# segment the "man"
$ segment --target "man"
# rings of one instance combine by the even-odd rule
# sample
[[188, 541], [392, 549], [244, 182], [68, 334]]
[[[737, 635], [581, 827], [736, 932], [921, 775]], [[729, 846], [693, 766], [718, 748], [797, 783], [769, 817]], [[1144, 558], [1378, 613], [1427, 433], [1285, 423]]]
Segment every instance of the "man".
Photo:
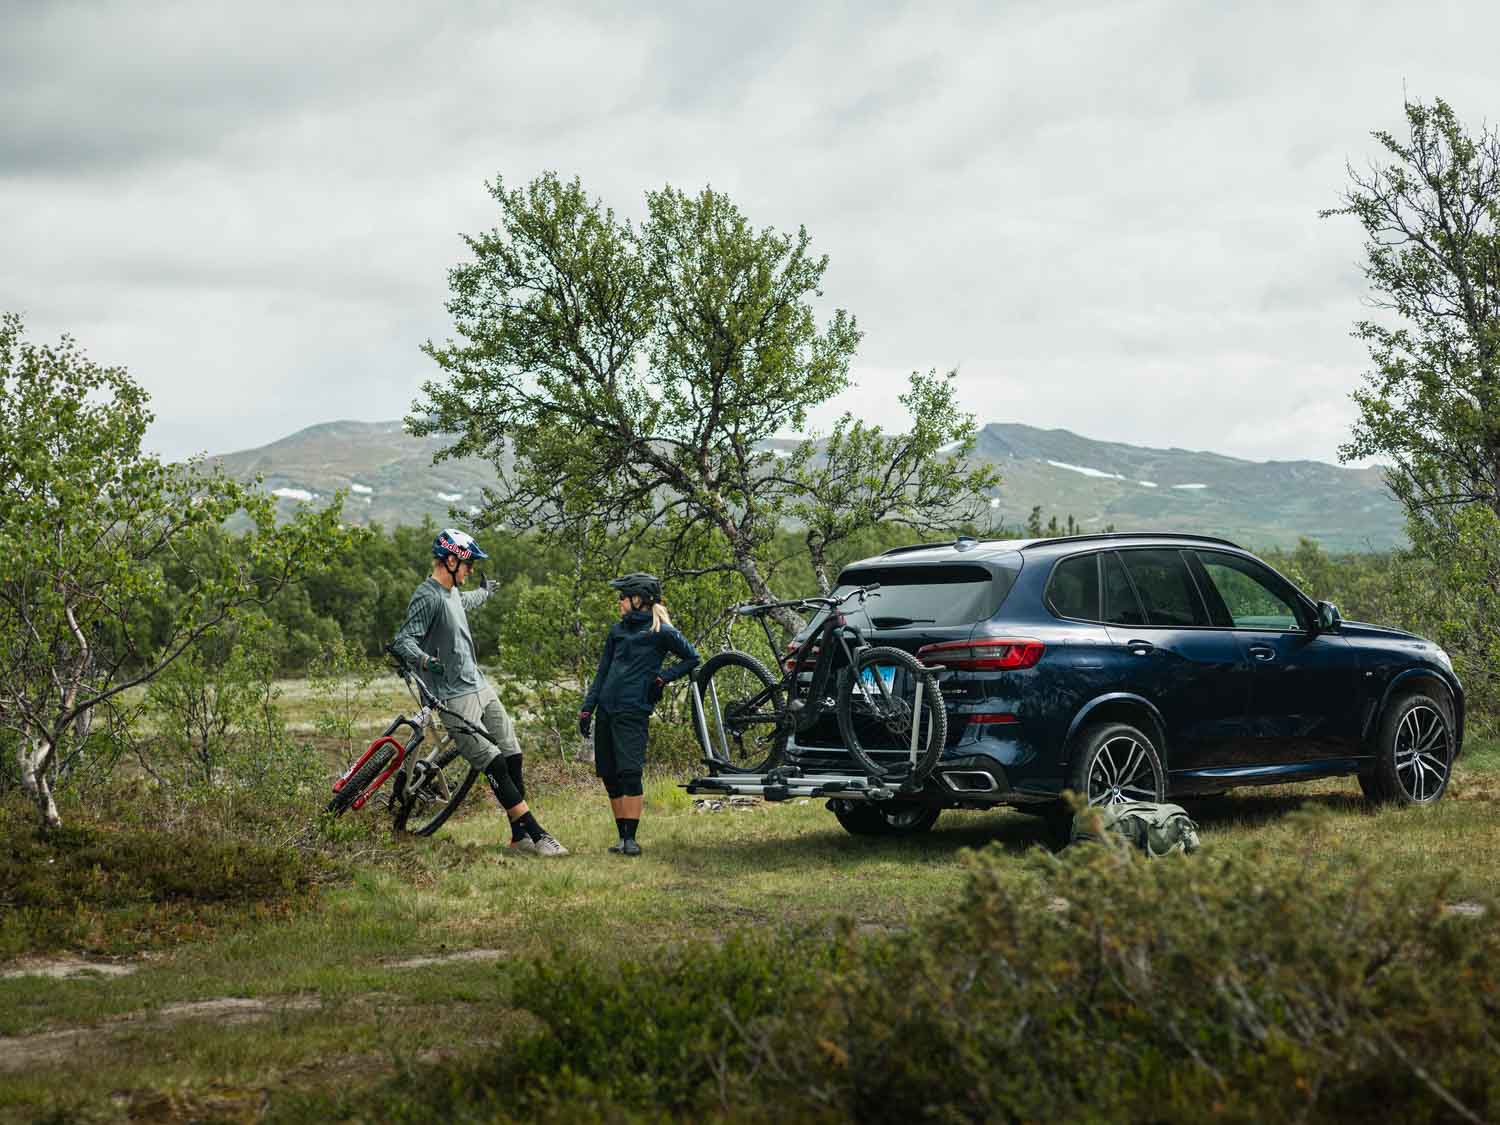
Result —
[[[459, 592], [477, 561], [489, 557], [466, 532], [444, 528], [432, 543], [432, 575], [417, 587], [409, 603], [406, 618], [395, 637], [393, 648], [409, 666], [415, 668], [444, 710], [438, 713], [465, 759], [482, 772], [510, 821], [512, 833], [510, 848], [517, 853], [556, 857], [568, 855], [567, 849], [543, 829], [525, 803], [521, 752], [510, 717], [478, 667], [465, 611], [480, 607], [490, 596], [490, 582], [483, 580], [478, 591]], [[494, 745], [464, 728], [483, 728], [494, 739]]]

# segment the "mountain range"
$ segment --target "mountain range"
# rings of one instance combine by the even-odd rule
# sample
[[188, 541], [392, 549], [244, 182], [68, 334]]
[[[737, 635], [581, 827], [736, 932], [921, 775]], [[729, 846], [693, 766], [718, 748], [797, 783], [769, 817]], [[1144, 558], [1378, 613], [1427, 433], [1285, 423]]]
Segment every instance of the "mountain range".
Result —
[[[1306, 535], [1330, 550], [1386, 550], [1404, 543], [1403, 517], [1378, 467], [1353, 469], [1315, 461], [1252, 461], [1210, 452], [1153, 448], [1089, 439], [1063, 429], [1046, 430], [1015, 423], [992, 423], [981, 428], [971, 459], [991, 462], [1003, 477], [993, 513], [1012, 529], [1024, 524], [1034, 505], [1062, 522], [1071, 514], [1084, 529], [1171, 530], [1223, 536], [1250, 547], [1291, 546]], [[345, 509], [352, 523], [413, 524], [428, 516], [441, 523], [482, 504], [482, 488], [495, 479], [489, 463], [472, 458], [433, 463], [433, 457], [446, 443], [442, 437], [412, 437], [399, 422], [338, 421], [311, 426], [262, 447], [215, 456], [228, 474], [244, 480], [259, 475], [288, 511], [298, 503], [324, 501], [339, 489], [347, 493]]]

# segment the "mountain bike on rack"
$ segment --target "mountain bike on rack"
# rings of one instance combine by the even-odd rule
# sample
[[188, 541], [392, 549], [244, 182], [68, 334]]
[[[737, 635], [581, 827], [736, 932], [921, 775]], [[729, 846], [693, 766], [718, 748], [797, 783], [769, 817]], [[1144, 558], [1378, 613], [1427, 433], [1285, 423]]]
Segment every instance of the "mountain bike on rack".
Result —
[[[459, 715], [442, 707], [423, 684], [388, 646], [386, 650], [420, 709], [411, 719], [400, 714], [333, 785], [333, 797], [325, 809], [336, 816], [365, 807], [388, 779], [395, 777], [391, 792], [380, 798], [392, 813], [395, 829], [424, 837], [434, 834], [462, 804], [480, 773], [462, 756], [451, 735], [453, 728], [473, 733], [494, 744], [487, 731], [467, 724]], [[417, 752], [426, 738], [428, 723], [441, 712], [448, 730], [428, 754], [419, 756]], [[410, 732], [409, 741], [403, 742], [395, 735], [404, 727]]]
[[[884, 800], [918, 791], [941, 755], [946, 741], [947, 714], [935, 673], [910, 654], [895, 647], [870, 645], [842, 611], [847, 603], [878, 596], [878, 584], [853, 588], [841, 596], [749, 603], [731, 607], [734, 614], [759, 620], [772, 651], [777, 649], [767, 616], [782, 607], [824, 613], [823, 622], [786, 656], [780, 679], [749, 653], [730, 649], [711, 658], [693, 672], [691, 696], [695, 728], [711, 776], [688, 783], [689, 792], [748, 793], [779, 801], [794, 796], [838, 796], [851, 799]], [[841, 739], [861, 773], [804, 775], [794, 764], [783, 764], [790, 735], [810, 730], [831, 711], [835, 713]]]

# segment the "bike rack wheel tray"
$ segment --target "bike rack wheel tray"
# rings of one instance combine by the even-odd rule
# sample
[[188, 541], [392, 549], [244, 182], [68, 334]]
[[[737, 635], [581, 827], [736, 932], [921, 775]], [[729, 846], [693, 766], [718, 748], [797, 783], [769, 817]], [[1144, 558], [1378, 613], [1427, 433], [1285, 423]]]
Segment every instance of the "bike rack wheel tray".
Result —
[[880, 801], [893, 799], [901, 791], [862, 774], [846, 774], [828, 773], [803, 775], [794, 767], [782, 766], [762, 774], [726, 774], [697, 778], [681, 786], [690, 794], [740, 795], [757, 796], [772, 802], [801, 798], [839, 798], [849, 800]]

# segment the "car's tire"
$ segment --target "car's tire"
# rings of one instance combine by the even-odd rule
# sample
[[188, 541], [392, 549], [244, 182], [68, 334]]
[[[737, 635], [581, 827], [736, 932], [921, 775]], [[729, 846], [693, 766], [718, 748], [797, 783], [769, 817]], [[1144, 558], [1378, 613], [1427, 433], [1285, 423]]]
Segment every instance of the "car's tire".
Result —
[[1110, 805], [1130, 801], [1165, 801], [1167, 794], [1166, 771], [1158, 749], [1148, 735], [1131, 724], [1114, 720], [1087, 725], [1075, 737], [1068, 778], [1070, 788], [1091, 805]]
[[930, 830], [938, 819], [942, 809], [909, 802], [888, 802], [878, 803], [833, 799], [827, 804], [842, 827], [852, 835], [886, 837], [916, 835]]
[[1365, 797], [1375, 804], [1415, 805], [1432, 804], [1441, 798], [1450, 779], [1455, 749], [1451, 709], [1446, 703], [1418, 690], [1404, 694], [1388, 705], [1377, 732], [1374, 759], [1371, 768], [1358, 777]]

